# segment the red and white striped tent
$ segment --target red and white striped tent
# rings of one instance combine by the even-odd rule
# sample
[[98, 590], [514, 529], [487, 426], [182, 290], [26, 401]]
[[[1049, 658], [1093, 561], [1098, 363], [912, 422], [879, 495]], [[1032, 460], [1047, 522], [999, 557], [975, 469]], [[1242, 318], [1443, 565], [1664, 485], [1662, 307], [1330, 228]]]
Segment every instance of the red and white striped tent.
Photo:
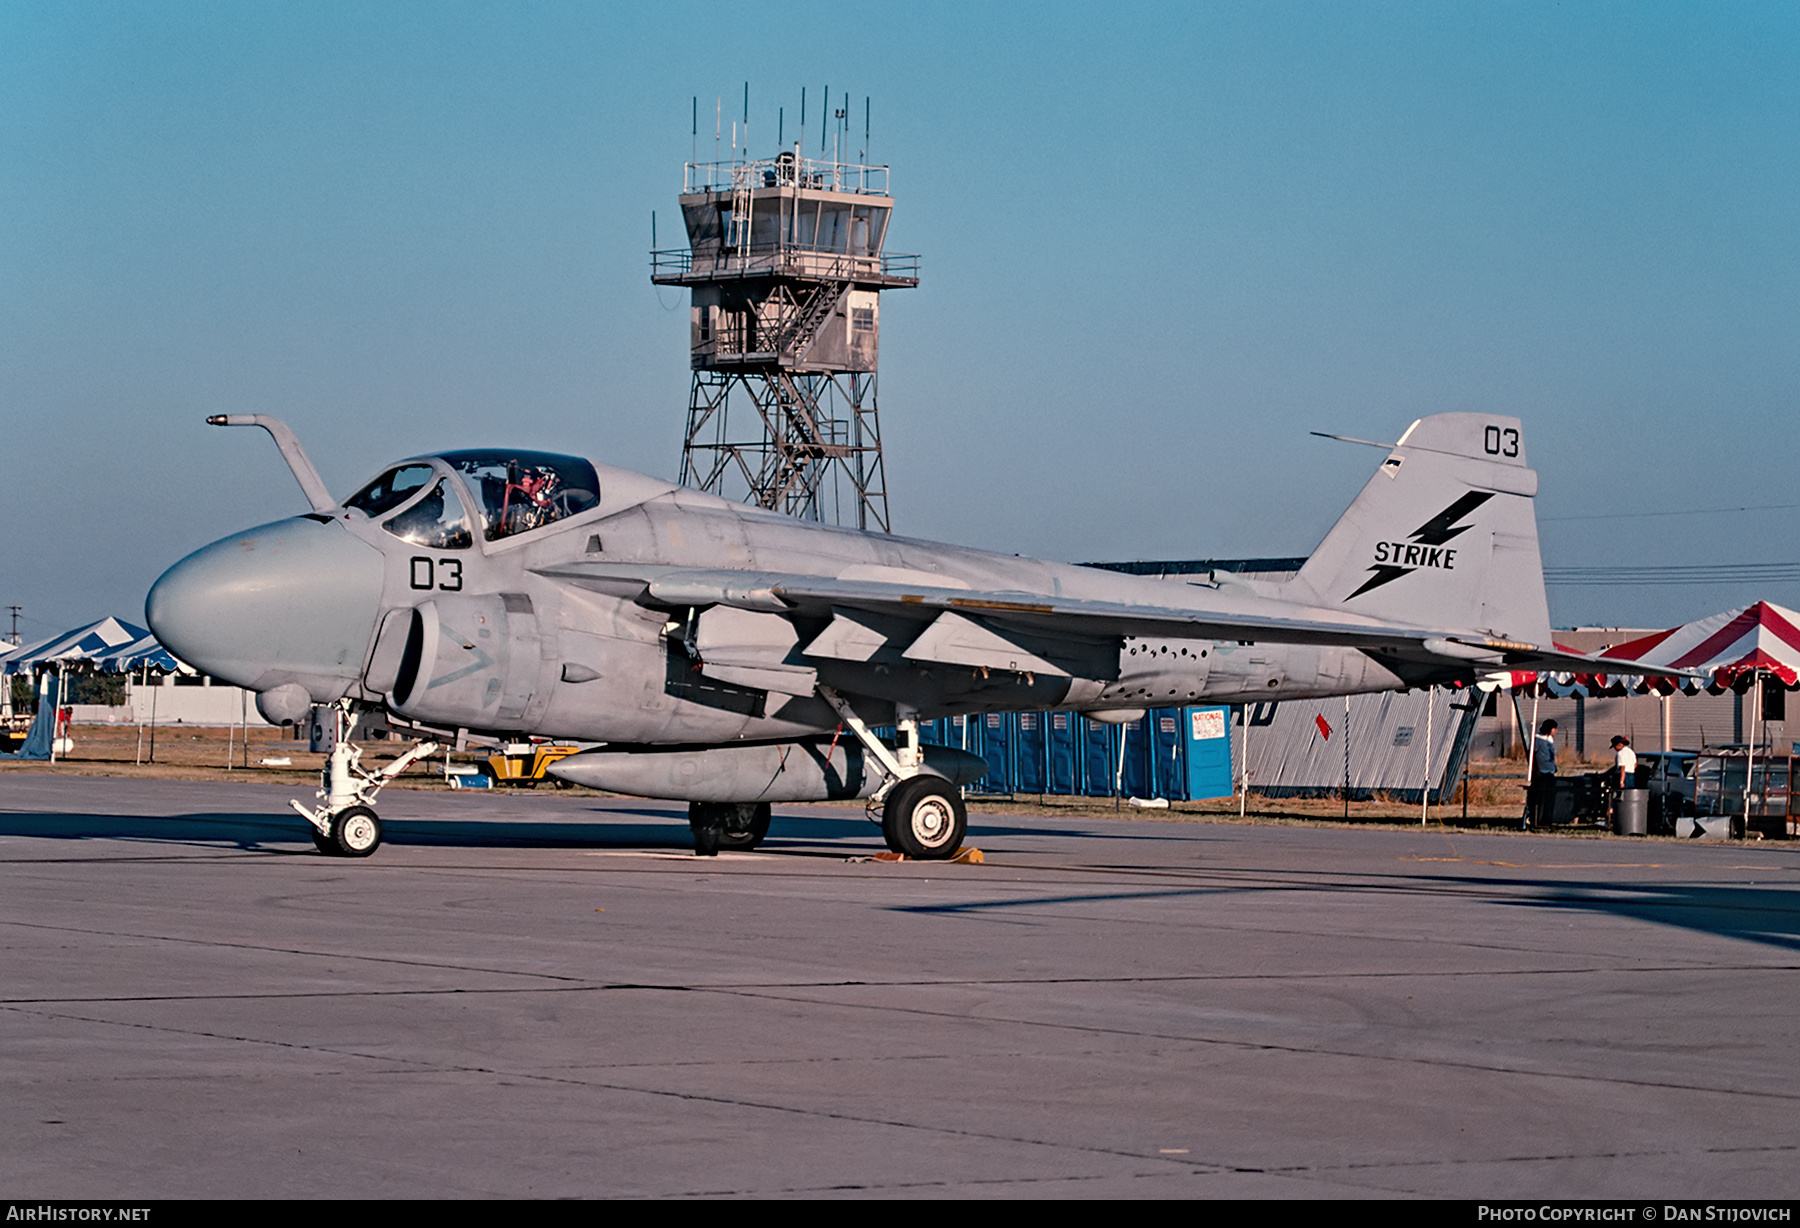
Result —
[[[1540, 677], [1545, 693], [1564, 696], [1578, 692], [1589, 695], [1658, 691], [1666, 694], [1678, 688], [1693, 694], [1703, 688], [1717, 695], [1728, 689], [1745, 690], [1756, 676], [1778, 678], [1790, 689], [1800, 687], [1800, 614], [1766, 602], [1724, 612], [1608, 648], [1603, 656], [1640, 662], [1644, 668], [1642, 675], [1547, 674]], [[1511, 689], [1528, 689], [1540, 676], [1516, 672], [1508, 678]], [[1695, 671], [1703, 681], [1656, 674], [1657, 669]]]
[[1646, 666], [1698, 671], [1707, 677], [1706, 688], [1716, 692], [1747, 682], [1755, 675], [1779, 677], [1789, 689], [1800, 685], [1800, 614], [1765, 601], [1719, 614], [1611, 648], [1604, 655], [1643, 662]]

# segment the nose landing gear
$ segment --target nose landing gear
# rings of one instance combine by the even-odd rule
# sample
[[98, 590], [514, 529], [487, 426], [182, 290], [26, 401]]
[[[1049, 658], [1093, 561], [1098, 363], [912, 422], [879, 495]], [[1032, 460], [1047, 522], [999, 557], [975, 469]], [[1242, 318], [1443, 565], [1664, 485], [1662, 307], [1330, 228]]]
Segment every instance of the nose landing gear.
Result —
[[316, 849], [328, 856], [366, 857], [374, 853], [382, 841], [382, 826], [372, 804], [382, 788], [417, 760], [437, 751], [437, 742], [420, 743], [375, 773], [360, 769], [361, 749], [349, 742], [348, 735], [353, 723], [353, 702], [344, 698], [333, 703], [336, 734], [317, 798], [322, 802], [309, 810], [297, 799], [289, 803], [309, 824]]

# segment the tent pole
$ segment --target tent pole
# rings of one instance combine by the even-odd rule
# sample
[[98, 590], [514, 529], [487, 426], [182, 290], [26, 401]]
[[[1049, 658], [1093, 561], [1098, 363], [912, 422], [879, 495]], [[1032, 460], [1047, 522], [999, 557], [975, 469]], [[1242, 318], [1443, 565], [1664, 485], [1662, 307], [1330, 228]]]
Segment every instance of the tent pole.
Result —
[[1115, 810], [1121, 809], [1122, 804], [1122, 776], [1126, 753], [1126, 743], [1130, 726], [1126, 725], [1118, 726], [1120, 737], [1119, 751], [1117, 761], [1114, 786]]
[[1431, 776], [1431, 743], [1433, 712], [1435, 697], [1435, 687], [1429, 687], [1428, 692], [1428, 707], [1424, 746], [1424, 773], [1423, 777], [1421, 823], [1422, 827], [1428, 824], [1429, 791]]
[[1343, 817], [1345, 822], [1349, 822], [1349, 801], [1351, 770], [1351, 758], [1349, 734], [1350, 716], [1350, 697], [1347, 693], [1344, 697], [1343, 745], [1344, 749], [1344, 784], [1342, 796], [1343, 802]]
[[67, 693], [66, 686], [66, 662], [57, 662], [57, 690], [56, 701], [53, 706], [51, 735], [50, 762], [55, 763], [57, 758], [61, 709]]
[[1239, 772], [1240, 818], [1244, 818], [1246, 813], [1247, 799], [1248, 753], [1248, 733], [1250, 712], [1248, 704], [1244, 704], [1240, 706], [1241, 726], [1241, 760]]
[[1527, 730], [1527, 744], [1528, 750], [1527, 765], [1526, 824], [1530, 824], [1533, 817], [1530, 810], [1532, 799], [1530, 789], [1535, 780], [1535, 747], [1538, 725], [1538, 707], [1539, 697], [1537, 693], [1534, 679], [1532, 713], [1529, 732]]
[[1753, 670], [1752, 681], [1753, 698], [1751, 723], [1747, 747], [1746, 776], [1744, 796], [1745, 804], [1744, 817], [1745, 821], [1744, 834], [1747, 839], [1750, 828], [1751, 804], [1754, 782], [1754, 765], [1757, 740], [1757, 723], [1760, 712], [1761, 701], [1760, 670]]

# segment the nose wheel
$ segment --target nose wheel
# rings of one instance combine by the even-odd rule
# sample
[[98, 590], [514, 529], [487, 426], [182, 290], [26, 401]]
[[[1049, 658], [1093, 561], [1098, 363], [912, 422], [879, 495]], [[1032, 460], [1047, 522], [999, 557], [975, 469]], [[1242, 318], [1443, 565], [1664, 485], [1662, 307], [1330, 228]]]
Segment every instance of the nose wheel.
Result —
[[372, 855], [381, 844], [382, 832], [380, 821], [374, 810], [365, 806], [355, 806], [330, 818], [328, 832], [320, 832], [316, 826], [311, 827], [313, 841], [319, 852], [332, 856], [365, 857]]
[[437, 743], [424, 743], [414, 747], [378, 771], [370, 772], [360, 769], [360, 750], [346, 738], [354, 717], [349, 700], [334, 702], [337, 735], [325, 770], [323, 784], [317, 795], [321, 803], [309, 809], [297, 800], [289, 804], [307, 820], [315, 847], [325, 855], [359, 858], [371, 856], [383, 841], [382, 825], [371, 804], [382, 787], [416, 761], [436, 751]]
[[381, 824], [374, 810], [365, 806], [355, 806], [337, 815], [332, 819], [330, 840], [337, 855], [352, 857], [367, 857], [375, 852], [382, 840]]

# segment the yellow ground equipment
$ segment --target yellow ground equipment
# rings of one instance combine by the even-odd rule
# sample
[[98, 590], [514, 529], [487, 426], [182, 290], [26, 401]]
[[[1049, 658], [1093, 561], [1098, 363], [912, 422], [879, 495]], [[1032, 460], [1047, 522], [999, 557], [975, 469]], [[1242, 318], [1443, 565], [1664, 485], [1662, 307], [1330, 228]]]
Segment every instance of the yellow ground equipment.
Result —
[[561, 758], [576, 753], [580, 748], [576, 746], [546, 743], [513, 743], [505, 746], [502, 751], [489, 757], [486, 762], [486, 768], [496, 784], [532, 787], [539, 781], [545, 779], [548, 766]]

